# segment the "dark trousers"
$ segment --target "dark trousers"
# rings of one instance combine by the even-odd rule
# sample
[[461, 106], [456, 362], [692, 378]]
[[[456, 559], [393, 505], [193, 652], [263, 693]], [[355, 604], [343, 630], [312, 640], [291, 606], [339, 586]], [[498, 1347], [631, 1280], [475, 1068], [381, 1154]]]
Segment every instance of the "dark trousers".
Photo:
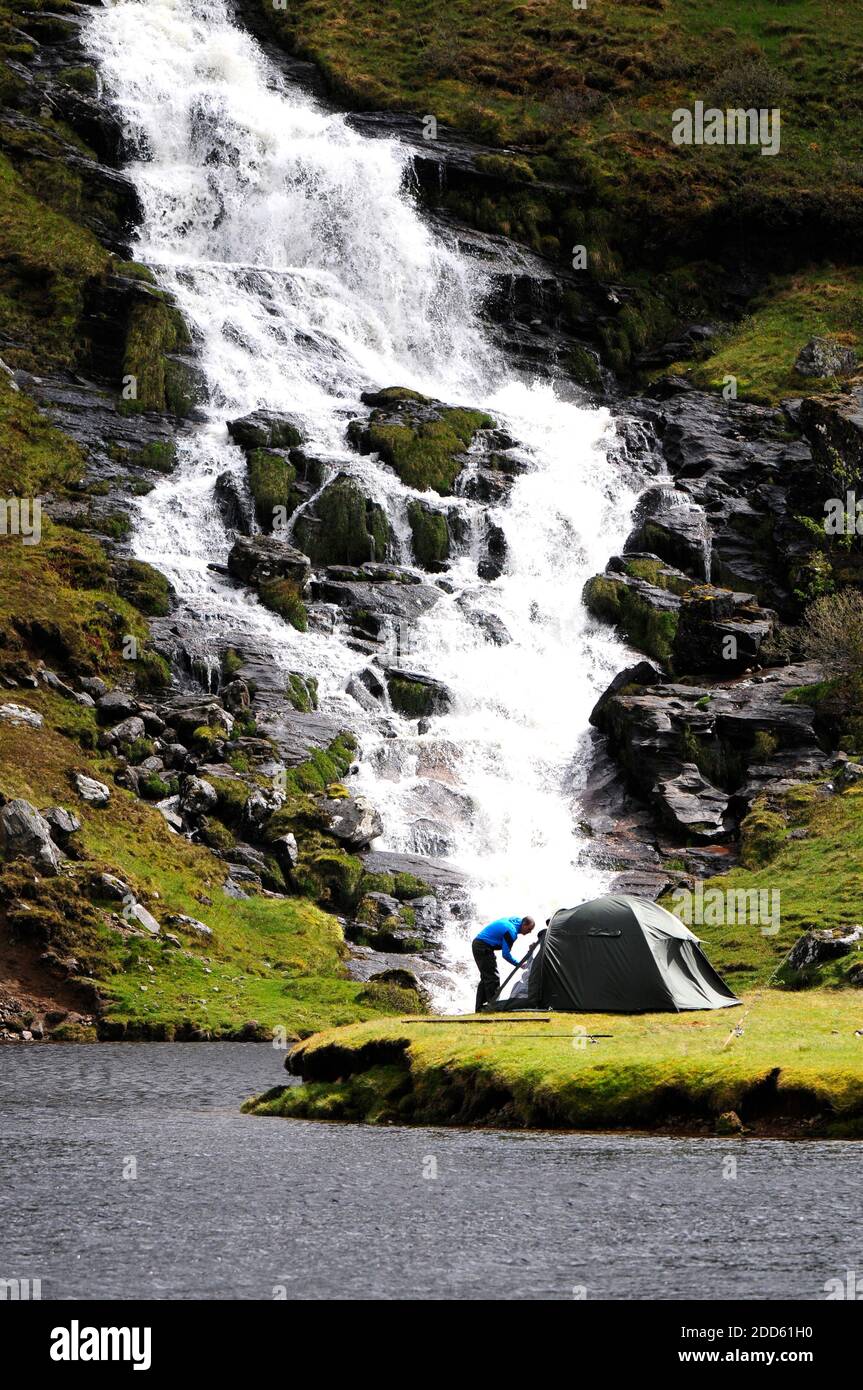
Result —
[[478, 940], [474, 940], [472, 945], [473, 955], [480, 973], [480, 979], [476, 995], [475, 1011], [479, 1011], [484, 1003], [489, 1002], [495, 997], [500, 987], [500, 982], [494, 949], [485, 942]]

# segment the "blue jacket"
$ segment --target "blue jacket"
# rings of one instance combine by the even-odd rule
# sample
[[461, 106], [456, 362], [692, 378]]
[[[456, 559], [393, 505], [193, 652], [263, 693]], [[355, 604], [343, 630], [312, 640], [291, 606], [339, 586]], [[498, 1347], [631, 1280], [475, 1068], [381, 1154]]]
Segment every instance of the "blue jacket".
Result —
[[518, 964], [510, 952], [519, 933], [518, 929], [523, 919], [521, 915], [496, 920], [484, 927], [476, 936], [474, 940], [481, 941], [496, 950], [501, 950], [502, 957], [513, 966]]

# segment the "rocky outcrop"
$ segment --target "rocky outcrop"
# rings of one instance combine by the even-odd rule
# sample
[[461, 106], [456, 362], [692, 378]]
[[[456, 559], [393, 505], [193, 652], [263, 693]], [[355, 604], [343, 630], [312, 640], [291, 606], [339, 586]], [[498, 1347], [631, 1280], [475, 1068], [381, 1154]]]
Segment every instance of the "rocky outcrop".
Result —
[[[797, 782], [821, 775], [828, 761], [816, 730], [816, 713], [811, 707], [785, 699], [789, 693], [818, 680], [818, 668], [798, 664], [756, 677], [744, 677], [711, 685], [642, 684], [627, 671], [617, 689], [606, 692], [591, 714], [591, 722], [605, 734], [610, 752], [618, 759], [633, 787], [656, 809], [663, 823], [674, 832], [701, 844], [730, 839], [764, 782], [778, 777]], [[649, 679], [649, 672], [635, 668], [640, 680]]]
[[56, 876], [60, 870], [61, 854], [52, 838], [51, 825], [30, 803], [21, 798], [14, 798], [0, 807], [0, 849], [7, 862], [19, 858], [30, 861], [39, 872], [48, 876]]

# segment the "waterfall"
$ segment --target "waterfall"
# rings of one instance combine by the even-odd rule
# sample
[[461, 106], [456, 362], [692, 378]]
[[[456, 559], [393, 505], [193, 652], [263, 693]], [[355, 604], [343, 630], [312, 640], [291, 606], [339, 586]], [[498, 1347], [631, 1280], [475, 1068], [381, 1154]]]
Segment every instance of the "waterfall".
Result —
[[[474, 919], [451, 922], [444, 941], [451, 985], [444, 1003], [458, 1008], [470, 1001], [469, 939], [475, 925], [500, 914], [528, 913], [538, 919], [602, 890], [608, 876], [589, 865], [578, 826], [577, 792], [588, 772], [587, 719], [593, 701], [627, 656], [612, 634], [593, 623], [580, 603], [583, 584], [623, 542], [634, 499], [633, 484], [606, 460], [614, 429], [607, 412], [573, 403], [547, 381], [524, 381], [496, 349], [479, 316], [486, 287], [481, 272], [423, 220], [407, 190], [409, 154], [395, 139], [366, 138], [283, 79], [252, 38], [234, 25], [225, 0], [120, 0], [90, 17], [84, 39], [122, 116], [134, 158], [128, 167], [145, 210], [134, 252], [171, 292], [196, 337], [210, 395], [205, 422], [181, 442], [179, 468], [139, 501], [133, 548], [170, 578], [182, 603], [213, 637], [243, 631], [269, 648], [274, 663], [318, 676], [322, 708], [338, 714], [360, 737], [362, 757], [356, 784], [381, 809], [386, 829], [376, 848], [413, 851], [428, 843], [428, 824], [445, 826], [445, 856], [470, 877]], [[214, 480], [227, 470], [243, 477], [244, 458], [228, 439], [225, 421], [264, 406], [300, 417], [310, 451], [361, 480], [364, 491], [385, 507], [403, 548], [409, 546], [405, 512], [413, 493], [373, 457], [360, 457], [344, 442], [347, 421], [364, 413], [360, 392], [398, 384], [444, 401], [486, 409], [519, 443], [526, 470], [516, 478], [507, 504], [488, 513], [507, 536], [506, 573], [490, 584], [478, 578], [476, 554], [457, 557], [447, 574], [451, 589], [410, 631], [405, 661], [445, 682], [454, 694], [453, 708], [420, 737], [413, 722], [363, 709], [345, 690], [351, 676], [368, 662], [339, 631], [300, 634], [208, 567], [226, 558], [231, 542], [214, 501]], [[489, 615], [503, 623], [512, 641], [498, 647], [486, 636]], [[475, 503], [444, 501], [470, 515], [475, 531], [485, 510]]]

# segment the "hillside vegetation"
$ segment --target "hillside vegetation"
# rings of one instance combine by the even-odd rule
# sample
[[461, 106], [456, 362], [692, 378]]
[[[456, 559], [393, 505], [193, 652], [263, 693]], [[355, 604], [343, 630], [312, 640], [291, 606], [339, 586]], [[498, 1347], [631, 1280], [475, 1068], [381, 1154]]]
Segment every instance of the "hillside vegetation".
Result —
[[[604, 357], [615, 370], [625, 370], [644, 347], [668, 336], [675, 322], [721, 312], [733, 317], [771, 273], [795, 271], [805, 291], [809, 270], [824, 262], [856, 262], [863, 239], [863, 36], [855, 0], [730, 0], [719, 9], [708, 0], [588, 0], [580, 9], [563, 0], [413, 0], [383, 6], [359, 0], [289, 0], [283, 9], [255, 0], [267, 24], [287, 47], [319, 64], [335, 100], [362, 109], [391, 109], [431, 116], [500, 151], [477, 161], [482, 178], [444, 190], [442, 204], [481, 229], [509, 234], [569, 268], [573, 246], [585, 245], [590, 269], [602, 278], [624, 278], [632, 292], [604, 336]], [[809, 292], [790, 300], [781, 286], [770, 311], [771, 333], [754, 355], [744, 340], [728, 346], [738, 376], [762, 398], [791, 367], [798, 348], [818, 330], [824, 304], [808, 304]], [[722, 108], [780, 109], [781, 149], [773, 158], [750, 146], [674, 145], [671, 113], [699, 101]], [[834, 276], [829, 318], [860, 343], [859, 286]]]

